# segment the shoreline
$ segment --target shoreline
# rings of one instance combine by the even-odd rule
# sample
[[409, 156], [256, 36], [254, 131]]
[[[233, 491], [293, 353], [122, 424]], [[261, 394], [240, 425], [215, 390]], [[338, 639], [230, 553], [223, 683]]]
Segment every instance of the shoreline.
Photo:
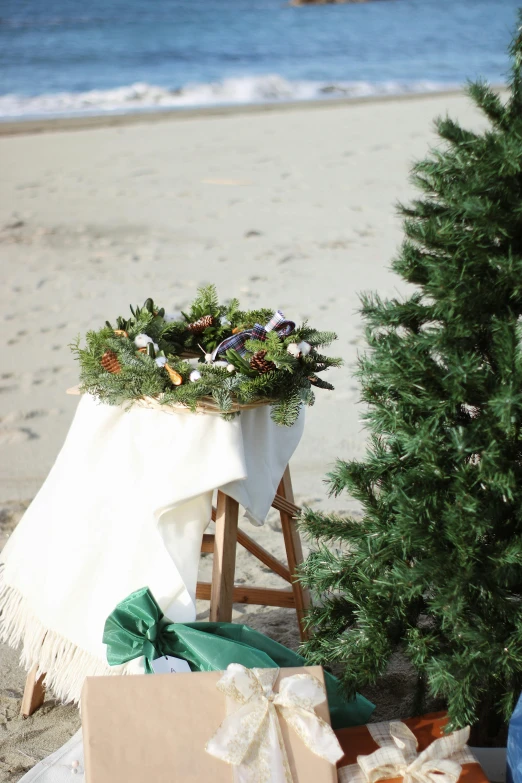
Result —
[[[275, 102], [255, 104], [226, 105], [186, 108], [144, 109], [126, 113], [112, 114], [108, 113], [71, 116], [47, 117], [27, 119], [0, 120], [0, 137], [5, 136], [30, 135], [53, 132], [129, 126], [143, 124], [153, 124], [173, 120], [180, 121], [197, 118], [227, 116], [255, 115], [279, 112], [306, 110], [332, 109], [342, 107], [430, 100], [465, 95], [465, 84], [460, 89], [426, 92], [416, 92], [400, 94], [351, 98], [329, 98], [321, 100]], [[501, 93], [505, 91], [505, 85], [492, 85], [493, 89]]]

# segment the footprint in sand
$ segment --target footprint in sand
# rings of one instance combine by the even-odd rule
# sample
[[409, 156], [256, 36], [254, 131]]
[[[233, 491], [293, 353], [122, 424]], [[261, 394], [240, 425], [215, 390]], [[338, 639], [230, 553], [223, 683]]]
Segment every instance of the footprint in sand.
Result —
[[0, 428], [0, 445], [11, 445], [25, 441], [38, 439], [40, 436], [29, 428], [23, 427], [21, 428]]
[[0, 419], [0, 445], [9, 445], [40, 438], [40, 435], [24, 423], [50, 416], [61, 414], [61, 409], [55, 408], [49, 410], [43, 409], [34, 409], [26, 411], [12, 411]]
[[63, 410], [56, 408], [51, 409], [35, 409], [27, 411], [14, 410], [10, 412], [3, 417], [0, 418], [0, 425], [11, 425], [26, 421], [60, 414]]
[[0, 375], [0, 393], [5, 393], [16, 390], [18, 388], [17, 384], [12, 382], [15, 377], [13, 373], [5, 372]]

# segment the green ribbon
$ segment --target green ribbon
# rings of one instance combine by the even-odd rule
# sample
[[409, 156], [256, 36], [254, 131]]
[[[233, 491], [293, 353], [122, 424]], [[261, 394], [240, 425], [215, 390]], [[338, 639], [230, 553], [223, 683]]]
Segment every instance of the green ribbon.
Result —
[[[239, 663], [248, 668], [281, 668], [306, 666], [306, 661], [302, 657], [266, 636], [245, 625], [230, 623], [202, 622], [186, 623], [173, 623], [167, 620], [148, 588], [142, 588], [121, 601], [107, 619], [102, 640], [107, 646], [107, 659], [110, 666], [120, 665], [144, 655], [147, 674], [152, 672], [152, 662], [165, 654], [186, 660], [192, 671], [223, 671], [232, 663]], [[324, 675], [333, 729], [338, 729], [367, 723], [374, 709], [374, 705], [359, 694], [349, 702], [342, 696], [339, 681], [325, 670]]]

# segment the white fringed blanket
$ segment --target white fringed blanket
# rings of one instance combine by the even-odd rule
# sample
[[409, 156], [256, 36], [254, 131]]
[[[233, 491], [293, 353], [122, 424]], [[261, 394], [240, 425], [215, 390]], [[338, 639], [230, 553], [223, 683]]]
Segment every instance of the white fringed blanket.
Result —
[[251, 521], [261, 525], [268, 512], [282, 474], [302, 435], [304, 414], [292, 428], [282, 428], [272, 423], [268, 406], [242, 412], [240, 416], [227, 423], [217, 415], [195, 414], [181, 410], [176, 415], [134, 406], [131, 410], [100, 404], [87, 395], [81, 401], [63, 447], [49, 475], [0, 556], [0, 638], [15, 647], [22, 643], [21, 664], [29, 669], [36, 664], [47, 676], [46, 683], [62, 701], [78, 700], [85, 676], [128, 672], [132, 664], [112, 669], [107, 665], [102, 637], [105, 620], [116, 604], [133, 591], [147, 585], [170, 620], [187, 622], [195, 620], [195, 593], [202, 535], [211, 517], [212, 490], [220, 487], [244, 506]]

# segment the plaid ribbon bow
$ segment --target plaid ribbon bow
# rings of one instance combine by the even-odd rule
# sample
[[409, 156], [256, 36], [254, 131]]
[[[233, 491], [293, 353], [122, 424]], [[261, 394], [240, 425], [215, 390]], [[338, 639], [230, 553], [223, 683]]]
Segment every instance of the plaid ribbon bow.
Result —
[[255, 324], [253, 328], [236, 334], [234, 334], [222, 341], [212, 353], [212, 362], [220, 354], [225, 352], [230, 349], [236, 350], [241, 356], [245, 356], [247, 352], [245, 345], [248, 340], [253, 339], [265, 341], [268, 333], [273, 330], [277, 331], [281, 337], [287, 337], [295, 328], [295, 323], [286, 319], [282, 312], [277, 310], [264, 328], [259, 324]]

